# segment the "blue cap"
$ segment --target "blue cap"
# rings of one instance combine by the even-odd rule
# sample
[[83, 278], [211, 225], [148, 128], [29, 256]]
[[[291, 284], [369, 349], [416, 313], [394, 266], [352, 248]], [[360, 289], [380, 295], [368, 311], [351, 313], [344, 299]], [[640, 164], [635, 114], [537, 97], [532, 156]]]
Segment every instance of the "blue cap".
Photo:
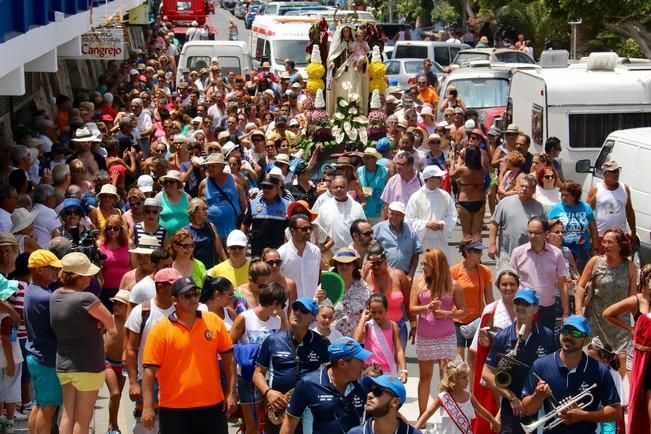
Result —
[[339, 337], [335, 342], [328, 346], [328, 350], [330, 361], [349, 358], [355, 358], [359, 360], [365, 360], [371, 357], [372, 353], [366, 350], [355, 340], [349, 337]]
[[391, 147], [391, 140], [386, 137], [381, 137], [377, 142], [376, 146], [376, 150], [381, 153], [385, 153], [390, 151]]
[[404, 386], [397, 377], [389, 375], [383, 375], [376, 377], [366, 376], [362, 378], [362, 386], [368, 391], [372, 389], [374, 385], [387, 390], [391, 391], [394, 395], [400, 399], [400, 405], [403, 405], [406, 400], [406, 390]]
[[514, 301], [519, 299], [531, 304], [539, 305], [539, 298], [536, 294], [534, 290], [530, 288], [520, 288], [516, 293], [513, 299]]
[[499, 136], [503, 133], [502, 132], [499, 128], [495, 127], [491, 127], [488, 132], [487, 134], [490, 135]]
[[576, 315], [570, 315], [563, 323], [563, 327], [570, 326], [575, 328], [586, 335], [586, 336], [590, 336], [591, 328], [588, 320], [584, 316]]
[[316, 316], [318, 313], [318, 307], [312, 298], [306, 297], [300, 297], [292, 303], [292, 308], [294, 308], [298, 305], [301, 306]]
[[62, 204], [60, 216], [62, 212], [69, 208], [74, 208], [78, 211], [79, 211], [82, 216], [86, 215], [79, 199], [71, 197], [72, 198], [65, 198]]

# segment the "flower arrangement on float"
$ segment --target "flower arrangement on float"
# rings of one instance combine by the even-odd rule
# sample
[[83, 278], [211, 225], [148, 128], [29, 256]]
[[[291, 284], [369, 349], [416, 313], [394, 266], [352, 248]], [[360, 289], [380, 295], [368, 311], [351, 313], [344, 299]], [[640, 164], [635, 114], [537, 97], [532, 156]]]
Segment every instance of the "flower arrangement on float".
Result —
[[379, 90], [375, 89], [372, 93], [370, 104], [370, 110], [368, 117], [369, 125], [367, 129], [368, 140], [378, 140], [382, 137], [385, 137], [387, 132], [386, 125], [387, 115], [382, 109], [381, 99]]
[[306, 88], [309, 94], [316, 95], [317, 91], [325, 89], [325, 83], [322, 78], [325, 74], [325, 68], [322, 62], [320, 49], [318, 45], [313, 45], [309, 64], [307, 66], [306, 70], [308, 77]]
[[[358, 93], [349, 93], [348, 99], [341, 97], [337, 98], [336, 110], [332, 118], [332, 134], [337, 144], [355, 144], [355, 148], [364, 148], [368, 142], [367, 127], [370, 120], [360, 113], [359, 103], [360, 99]], [[350, 82], [345, 82], [341, 85], [347, 90], [352, 86]]]
[[328, 113], [325, 109], [326, 104], [322, 89], [318, 89], [315, 96], [311, 102], [311, 109], [306, 112], [306, 118], [308, 125], [308, 132], [299, 138], [297, 145], [299, 148], [304, 150], [304, 159], [308, 157], [314, 147], [321, 145], [326, 149], [336, 146], [332, 133], [330, 118]]
[[386, 70], [386, 65], [382, 62], [382, 58], [379, 45], [374, 45], [372, 51], [371, 62], [368, 67], [369, 79], [369, 89], [371, 92], [378, 90], [382, 95], [385, 92], [387, 85], [385, 78]]

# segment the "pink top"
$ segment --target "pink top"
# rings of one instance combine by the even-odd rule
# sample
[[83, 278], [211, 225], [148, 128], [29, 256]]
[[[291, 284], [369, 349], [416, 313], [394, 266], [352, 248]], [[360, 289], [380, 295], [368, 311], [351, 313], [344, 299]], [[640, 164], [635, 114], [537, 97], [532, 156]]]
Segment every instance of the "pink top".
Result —
[[[371, 331], [367, 327], [364, 343], [363, 345], [365, 349], [372, 352], [371, 357], [365, 361], [366, 365], [374, 363], [379, 366], [383, 373], [391, 374], [395, 375], [396, 373], [392, 371], [387, 360], [385, 360], [382, 350], [376, 346], [375, 340], [370, 337]], [[393, 339], [393, 328], [385, 329], [381, 329], [390, 348], [390, 353], [395, 355], [395, 351]]]
[[403, 293], [399, 290], [398, 291], [392, 290], [387, 297], [388, 305], [387, 318], [392, 321], [399, 322], [403, 317], [403, 312], [402, 308], [404, 299]]
[[[446, 337], [455, 334], [454, 323], [452, 319], [438, 319], [432, 312], [428, 312], [418, 315], [416, 335], [425, 338], [433, 338]], [[441, 310], [448, 311], [452, 310], [453, 298], [451, 293], [444, 293], [441, 297]], [[431, 294], [429, 290], [424, 290], [419, 295], [419, 301], [421, 305], [429, 304], [432, 300]]]
[[118, 289], [122, 276], [131, 270], [130, 256], [128, 244], [117, 248], [109, 248], [100, 242], [99, 245], [100, 249], [107, 257], [102, 270], [102, 274], [104, 278], [104, 288], [113, 289]]

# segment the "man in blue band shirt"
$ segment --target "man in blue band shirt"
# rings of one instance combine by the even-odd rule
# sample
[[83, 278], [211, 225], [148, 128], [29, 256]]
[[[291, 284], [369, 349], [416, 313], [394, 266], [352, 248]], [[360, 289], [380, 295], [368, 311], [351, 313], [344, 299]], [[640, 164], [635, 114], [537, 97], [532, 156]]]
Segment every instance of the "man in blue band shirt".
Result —
[[539, 359], [534, 362], [522, 390], [522, 402], [525, 415], [533, 415], [544, 405], [545, 415], [554, 412], [552, 401], [559, 402], [567, 398], [574, 397], [584, 392], [591, 394], [593, 399], [591, 403], [583, 408], [577, 406], [590, 401], [589, 396], [585, 396], [574, 406], [562, 411], [551, 419], [548, 424], [559, 418], [563, 421], [552, 429], [544, 430], [549, 434], [595, 434], [599, 422], [617, 421], [621, 413], [620, 399], [612, 377], [607, 366], [583, 353], [583, 347], [588, 344], [590, 337], [590, 324], [584, 316], [572, 315], [563, 322], [560, 339], [560, 350]]

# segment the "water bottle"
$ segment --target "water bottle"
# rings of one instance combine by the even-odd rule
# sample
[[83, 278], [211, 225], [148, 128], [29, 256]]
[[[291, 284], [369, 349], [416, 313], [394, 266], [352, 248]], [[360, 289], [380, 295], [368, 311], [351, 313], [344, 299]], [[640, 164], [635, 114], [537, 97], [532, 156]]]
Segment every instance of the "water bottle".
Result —
[[17, 326], [15, 325], [11, 325], [10, 330], [9, 338], [10, 342], [16, 342], [17, 340]]

